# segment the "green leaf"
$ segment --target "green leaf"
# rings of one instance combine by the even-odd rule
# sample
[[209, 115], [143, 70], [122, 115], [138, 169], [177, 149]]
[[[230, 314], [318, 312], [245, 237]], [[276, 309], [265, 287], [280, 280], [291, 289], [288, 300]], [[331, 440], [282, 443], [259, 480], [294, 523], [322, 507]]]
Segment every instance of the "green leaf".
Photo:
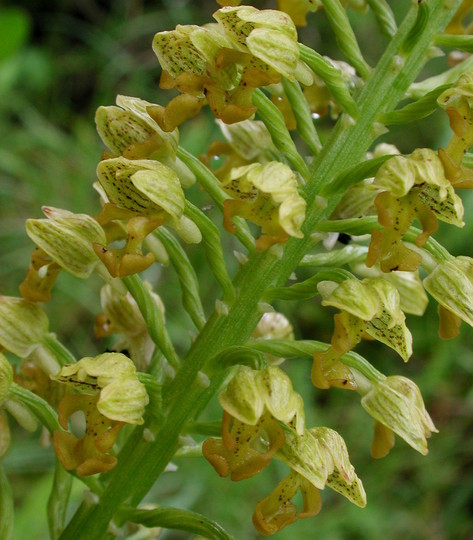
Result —
[[180, 530], [199, 535], [210, 540], [233, 540], [233, 537], [228, 533], [217, 523], [197, 513], [170, 507], [151, 510], [138, 510], [130, 508], [124, 509], [120, 511], [122, 519], [143, 525], [147, 527], [161, 527], [176, 530]]
[[48, 501], [48, 522], [51, 540], [57, 540], [63, 531], [67, 508], [72, 486], [72, 481], [73, 477], [65, 470], [60, 462], [56, 459], [56, 464], [52, 489]]
[[343, 172], [330, 184], [323, 189], [321, 194], [324, 196], [328, 196], [340, 192], [345, 192], [350, 187], [366, 178], [374, 176], [381, 165], [393, 156], [388, 154], [369, 160], [363, 161]]
[[438, 109], [437, 98], [442, 92], [450, 88], [451, 84], [447, 84], [439, 86], [416, 101], [407, 105], [400, 109], [381, 115], [379, 121], [385, 125], [397, 125], [404, 124], [425, 118], [434, 112]]
[[347, 84], [343, 78], [341, 71], [320, 54], [305, 45], [300, 44], [301, 59], [323, 80], [333, 97], [353, 119], [358, 118], [358, 109], [356, 104], [349, 91]]

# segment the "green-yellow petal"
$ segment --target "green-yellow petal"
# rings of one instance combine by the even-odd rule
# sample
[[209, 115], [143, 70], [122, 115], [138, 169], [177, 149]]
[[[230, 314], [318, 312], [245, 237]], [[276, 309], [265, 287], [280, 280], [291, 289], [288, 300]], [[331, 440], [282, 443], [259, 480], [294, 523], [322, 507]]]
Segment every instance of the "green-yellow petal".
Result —
[[26, 230], [29, 237], [56, 263], [74, 276], [84, 279], [88, 278], [96, 266], [98, 259], [92, 247], [94, 243], [105, 243], [105, 233], [97, 221], [88, 215], [74, 213], [49, 207], [42, 207], [48, 219], [27, 219], [26, 224]]
[[49, 328], [49, 322], [46, 314], [38, 304], [19, 298], [14, 297], [0, 296], [0, 345], [5, 349], [13, 353], [22, 358], [30, 356], [36, 348], [40, 345], [43, 338], [48, 332]]
[[125, 377], [115, 380], [107, 385], [101, 390], [99, 399], [97, 404], [97, 408], [101, 414], [112, 420], [140, 425], [144, 423], [143, 415], [149, 398], [144, 385], [134, 377]]

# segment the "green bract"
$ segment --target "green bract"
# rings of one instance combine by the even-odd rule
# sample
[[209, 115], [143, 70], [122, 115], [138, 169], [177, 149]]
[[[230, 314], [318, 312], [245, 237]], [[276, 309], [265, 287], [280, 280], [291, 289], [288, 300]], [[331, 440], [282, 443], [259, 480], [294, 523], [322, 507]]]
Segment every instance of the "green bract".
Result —
[[42, 207], [47, 219], [27, 219], [26, 224], [26, 230], [29, 237], [55, 262], [61, 267], [76, 277], [84, 279], [88, 278], [98, 263], [98, 259], [92, 247], [93, 243], [105, 243], [105, 235], [99, 223], [87, 214], [75, 214], [66, 210], [49, 207]]
[[245, 424], [255, 425], [263, 415], [267, 411], [276, 419], [288, 425], [291, 424], [298, 433], [303, 433], [305, 416], [303, 408], [303, 402], [301, 396], [293, 390], [291, 381], [285, 373], [275, 366], [271, 366], [261, 371], [256, 371], [242, 365], [223, 393], [219, 395], [219, 401], [224, 410], [232, 416]]

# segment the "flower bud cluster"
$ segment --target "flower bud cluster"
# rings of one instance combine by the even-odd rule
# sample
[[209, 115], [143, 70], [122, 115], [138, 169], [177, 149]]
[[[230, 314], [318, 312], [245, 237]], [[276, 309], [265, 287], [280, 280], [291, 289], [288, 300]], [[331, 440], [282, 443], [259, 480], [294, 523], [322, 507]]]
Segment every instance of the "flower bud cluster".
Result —
[[166, 106], [149, 109], [151, 115], [164, 131], [171, 131], [186, 119], [198, 113], [204, 103], [208, 103], [215, 116], [227, 123], [239, 122], [252, 116], [256, 110], [251, 100], [253, 89], [279, 82], [282, 76], [310, 85], [313, 79], [311, 71], [299, 58], [296, 29], [290, 17], [280, 11], [268, 10], [260, 11], [252, 6], [225, 6], [213, 15], [218, 24], [210, 24], [203, 27], [178, 25], [175, 30], [155, 34], [153, 48], [164, 71], [161, 81], [161, 88], [177, 88], [181, 93]]

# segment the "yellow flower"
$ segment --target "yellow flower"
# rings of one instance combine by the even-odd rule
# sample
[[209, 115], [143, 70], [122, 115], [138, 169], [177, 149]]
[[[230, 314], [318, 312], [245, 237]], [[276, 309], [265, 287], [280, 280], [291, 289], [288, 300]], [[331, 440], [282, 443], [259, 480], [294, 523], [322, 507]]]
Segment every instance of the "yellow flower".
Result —
[[322, 283], [319, 287], [323, 300], [321, 305], [336, 307], [342, 312], [334, 316], [335, 326], [330, 348], [322, 353], [314, 353], [314, 361], [311, 375], [314, 386], [321, 388], [328, 388], [332, 386], [348, 389], [356, 390], [356, 384], [352, 372], [340, 360], [341, 356], [352, 349], [362, 338], [364, 333], [392, 348], [406, 361], [412, 353], [412, 337], [405, 324], [405, 316], [400, 307], [400, 298], [397, 289], [387, 280], [380, 278], [367, 278], [361, 281], [354, 278], [343, 281], [339, 286], [331, 282]]
[[[366, 505], [366, 495], [361, 481], [357, 476], [350, 462], [344, 439], [337, 432], [325, 427], [316, 427], [305, 431], [302, 435], [291, 433], [287, 433], [286, 442], [278, 451], [276, 457], [284, 462], [291, 468], [291, 472], [287, 478], [282, 481], [270, 495], [258, 503], [253, 519], [253, 523], [260, 534], [273, 534], [299, 519], [314, 516], [319, 512], [322, 504], [319, 491], [327, 486], [346, 497], [353, 503], [362, 508]], [[300, 512], [291, 500], [299, 489], [302, 493], [303, 501], [303, 506]]]
[[436, 299], [439, 305], [440, 327], [439, 332], [441, 338], [448, 339], [454, 337], [459, 334], [459, 327], [462, 320], [473, 326], [473, 258], [460, 256], [440, 264], [422, 281], [428, 293]]
[[[401, 376], [391, 376], [380, 382], [372, 382], [364, 388], [364, 384], [359, 384], [363, 394], [361, 402], [362, 406], [377, 422], [371, 453], [375, 458], [384, 457], [389, 451], [394, 442], [389, 433], [391, 431], [403, 438], [408, 444], [423, 455], [428, 454], [427, 439], [432, 432], [438, 432], [426, 410], [419, 388], [413, 381]], [[355, 373], [356, 378], [363, 377], [359, 373]]]
[[250, 118], [256, 110], [251, 97], [255, 88], [279, 82], [282, 75], [291, 79], [295, 78], [305, 84], [312, 84], [312, 72], [299, 58], [297, 35], [294, 25], [286, 14], [272, 10], [260, 11], [250, 6], [226, 6], [216, 12], [214, 16], [219, 25], [210, 24], [203, 27], [178, 25], [175, 30], [156, 34], [153, 43], [153, 49], [163, 69], [161, 88], [177, 88], [181, 93], [165, 107], [155, 106], [147, 110], [164, 131], [170, 131], [186, 119], [198, 113], [204, 103], [208, 103], [216, 117], [229, 124]]
[[121, 353], [105, 353], [93, 358], [87, 357], [74, 364], [64, 366], [54, 379], [78, 389], [86, 395], [66, 395], [58, 407], [59, 421], [62, 427], [67, 431], [69, 418], [77, 411], [82, 411], [86, 419], [86, 431], [81, 439], [66, 431], [56, 431], [53, 436], [54, 450], [66, 470], [77, 469], [78, 476], [85, 476], [109, 470], [116, 465], [117, 459], [108, 453], [112, 448], [119, 431], [124, 423], [143, 424], [143, 413], [149, 400], [145, 387], [136, 377], [136, 369], [132, 361]]
[[174, 157], [178, 145], [179, 135], [177, 130], [167, 133], [163, 131], [147, 112], [148, 108], [156, 105], [137, 98], [118, 95], [116, 99], [117, 106], [102, 106], [97, 109], [95, 119], [98, 133], [104, 143], [112, 153], [130, 159], [142, 159], [157, 155], [157, 159], [163, 156], [169, 155]]
[[304, 428], [304, 415], [302, 399], [293, 389], [289, 377], [277, 367], [271, 366], [261, 371], [256, 371], [246, 367], [241, 368], [218, 399], [224, 410], [222, 425], [222, 439], [207, 439], [202, 447], [203, 455], [212, 465], [220, 476], [227, 476], [231, 473], [231, 479], [236, 481], [253, 476], [267, 466], [276, 452], [285, 443], [285, 434], [280, 422], [297, 433], [302, 433]]
[[[131, 160], [121, 157], [101, 161], [97, 168], [98, 179], [110, 202], [106, 203], [98, 219], [99, 223], [107, 227], [109, 242], [126, 237], [127, 241], [124, 247], [119, 249], [105, 247], [103, 243], [97, 242], [93, 245], [95, 253], [105, 265], [113, 277], [123, 276], [142, 271], [155, 261], [151, 253], [141, 254], [143, 239], [157, 227], [163, 224], [173, 227], [186, 242], [198, 243], [201, 239], [200, 232], [194, 223], [184, 215], [185, 197], [177, 174], [170, 168], [157, 161], [149, 160]], [[126, 221], [125, 230], [111, 226], [112, 221]]]
[[449, 116], [450, 126], [453, 132], [452, 138], [445, 149], [439, 147], [438, 154], [445, 169], [446, 176], [455, 188], [473, 188], [473, 173], [462, 165], [462, 159], [473, 143], [473, 72], [462, 75], [453, 86], [442, 93], [437, 100], [438, 105], [444, 109]]
[[100, 261], [93, 249], [93, 243], [105, 241], [105, 233], [95, 219], [85, 214], [75, 214], [69, 211], [51, 207], [43, 207], [42, 209], [47, 219], [27, 219], [26, 224], [26, 232], [38, 247], [33, 251], [32, 260], [26, 278], [20, 286], [20, 292], [25, 299], [37, 302], [38, 301], [49, 301], [52, 287], [61, 269], [65, 270], [80, 279], [87, 279]]
[[236, 231], [231, 219], [235, 215], [241, 216], [260, 226], [263, 234], [257, 241], [256, 245], [257, 249], [265, 249], [275, 243], [283, 243], [291, 236], [302, 239], [303, 235], [301, 228], [305, 218], [306, 202], [298, 192], [296, 175], [288, 166], [278, 162], [270, 162], [265, 164], [256, 163], [249, 165], [232, 169], [226, 179], [222, 182], [222, 186], [226, 193], [234, 198], [225, 200], [224, 207], [224, 227], [231, 232]]
[[382, 272], [389, 272], [394, 270], [413, 271], [419, 267], [421, 261], [420, 256], [402, 243], [402, 238], [414, 219], [418, 219], [422, 226], [423, 231], [416, 240], [417, 246], [422, 247], [438, 226], [438, 219], [459, 227], [463, 227], [463, 205], [446, 176], [442, 161], [431, 149], [417, 149], [409, 157], [397, 156], [390, 159], [381, 166], [372, 185], [381, 189], [375, 200], [378, 213], [378, 221], [385, 228], [373, 231], [366, 265], [371, 266], [379, 261]]

